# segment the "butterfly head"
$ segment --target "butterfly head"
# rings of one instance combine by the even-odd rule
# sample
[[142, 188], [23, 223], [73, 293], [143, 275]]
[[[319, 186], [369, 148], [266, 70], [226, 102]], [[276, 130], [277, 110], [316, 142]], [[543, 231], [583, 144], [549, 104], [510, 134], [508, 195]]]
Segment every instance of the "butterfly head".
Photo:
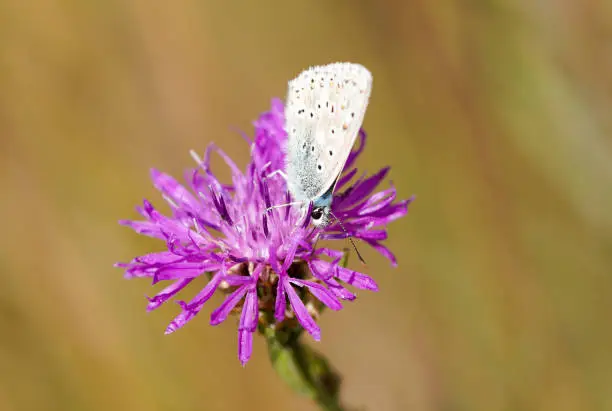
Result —
[[323, 195], [317, 198], [313, 201], [311, 214], [312, 224], [319, 228], [323, 228], [329, 225], [330, 221], [332, 200], [333, 200], [333, 191], [335, 184], [333, 184]]
[[317, 206], [315, 205], [311, 212], [311, 220], [313, 225], [317, 227], [322, 228], [328, 225], [330, 221], [330, 214], [331, 210], [329, 205], [321, 206]]

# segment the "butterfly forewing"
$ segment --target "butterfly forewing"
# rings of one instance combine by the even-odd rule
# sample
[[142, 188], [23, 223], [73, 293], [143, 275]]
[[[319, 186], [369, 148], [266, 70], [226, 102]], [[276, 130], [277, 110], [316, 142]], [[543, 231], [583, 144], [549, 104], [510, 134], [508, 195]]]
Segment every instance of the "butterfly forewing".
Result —
[[341, 173], [362, 124], [372, 87], [372, 77], [369, 71], [361, 65], [349, 63], [335, 63], [324, 66], [316, 66], [304, 71], [296, 78], [290, 82], [286, 105], [286, 122], [285, 127], [288, 134], [286, 168], [290, 191], [296, 201], [312, 201], [328, 191]]

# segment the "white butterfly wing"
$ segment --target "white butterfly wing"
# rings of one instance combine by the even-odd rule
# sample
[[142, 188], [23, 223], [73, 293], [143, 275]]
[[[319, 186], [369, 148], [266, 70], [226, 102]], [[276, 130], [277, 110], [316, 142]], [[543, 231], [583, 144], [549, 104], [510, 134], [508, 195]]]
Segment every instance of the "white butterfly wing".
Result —
[[290, 82], [285, 111], [286, 120], [285, 127], [288, 134], [286, 168], [290, 192], [296, 201], [312, 201], [327, 192], [337, 179], [345, 164], [362, 124], [372, 88], [372, 77], [369, 71], [361, 65], [349, 63], [336, 63], [328, 65], [312, 67]]

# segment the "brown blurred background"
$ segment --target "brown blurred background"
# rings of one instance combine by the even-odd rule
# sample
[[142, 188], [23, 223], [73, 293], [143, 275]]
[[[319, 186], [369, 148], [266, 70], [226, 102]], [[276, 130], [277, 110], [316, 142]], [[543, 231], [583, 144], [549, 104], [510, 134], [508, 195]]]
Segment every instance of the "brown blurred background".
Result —
[[117, 219], [137, 217], [133, 207], [146, 196], [159, 206], [163, 202], [150, 184], [148, 169], [153, 166], [179, 177], [193, 163], [187, 152], [215, 141], [244, 166], [249, 150], [232, 127], [252, 132], [251, 121], [268, 108], [271, 97], [284, 97], [287, 81], [305, 67], [340, 60], [357, 61], [372, 69], [375, 87], [364, 125], [372, 138], [360, 165], [371, 172], [388, 163], [401, 196], [418, 195], [408, 217], [391, 225], [389, 244], [399, 257], [400, 266], [393, 270], [383, 258], [362, 247], [381, 292], [360, 294], [359, 301], [322, 318], [323, 341], [316, 346], [345, 374], [344, 401], [365, 410], [612, 410], [612, 22], [612, 3], [600, 1], [328, 1], [324, 2], [228, 1], [53, 1], [7, 0], [0, 3], [0, 172], [2, 231], [0, 238], [0, 410], [315, 410], [309, 399], [297, 397], [273, 374], [262, 339], [256, 339], [253, 359], [244, 370], [237, 361], [235, 319], [215, 328], [208, 326], [208, 314], [222, 299], [216, 296], [192, 323], [169, 337], [162, 332], [179, 308], [172, 303], [147, 316], [144, 295], [154, 293], [148, 281], [126, 281], [112, 264], [164, 246], [117, 225]]

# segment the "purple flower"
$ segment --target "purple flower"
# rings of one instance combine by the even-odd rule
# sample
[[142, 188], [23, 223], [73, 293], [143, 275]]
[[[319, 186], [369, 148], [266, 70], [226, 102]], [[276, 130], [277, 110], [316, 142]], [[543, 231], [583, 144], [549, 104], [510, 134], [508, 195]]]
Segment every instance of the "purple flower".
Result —
[[[395, 187], [373, 193], [390, 169], [386, 168], [369, 177], [364, 176], [351, 183], [358, 170], [352, 167], [365, 145], [366, 135], [361, 131], [358, 147], [350, 156], [336, 190], [331, 211], [342, 221], [342, 228], [337, 221], [321, 230], [310, 226], [310, 212], [304, 214], [298, 206], [266, 210], [269, 206], [291, 202], [285, 182], [280, 175], [268, 176], [283, 166], [285, 140], [283, 106], [281, 100], [272, 100], [272, 110], [261, 115], [255, 123], [255, 139], [251, 142], [251, 160], [244, 172], [216, 146], [209, 145], [202, 160], [195, 155], [198, 167], [187, 172], [185, 185], [180, 184], [172, 177], [155, 169], [151, 170], [151, 179], [172, 210], [170, 217], [161, 214], [147, 201], [136, 210], [145, 218], [139, 221], [125, 220], [120, 222], [139, 233], [166, 241], [167, 250], [136, 257], [131, 262], [115, 264], [125, 269], [125, 278], [150, 277], [153, 283], [168, 282], [168, 286], [149, 300], [147, 310], [153, 310], [172, 298], [200, 276], [208, 277], [208, 283], [190, 302], [178, 301], [182, 310], [167, 327], [166, 333], [172, 333], [195, 317], [216, 291], [226, 294], [226, 299], [211, 315], [210, 324], [217, 325], [224, 321], [230, 313], [241, 312], [238, 331], [238, 355], [243, 366], [251, 356], [253, 334], [259, 326], [296, 325], [296, 321], [316, 340], [320, 340], [320, 329], [313, 318], [324, 305], [334, 310], [342, 309], [341, 300], [353, 300], [356, 296], [343, 285], [348, 284], [359, 289], [378, 291], [377, 283], [368, 276], [341, 266], [343, 252], [324, 247], [316, 247], [317, 239], [341, 239], [351, 236], [365, 241], [396, 265], [395, 257], [381, 242], [387, 238], [386, 224], [405, 215], [410, 200], [396, 201]], [[222, 184], [210, 169], [210, 156], [214, 152], [221, 156], [231, 171], [232, 184]]]

